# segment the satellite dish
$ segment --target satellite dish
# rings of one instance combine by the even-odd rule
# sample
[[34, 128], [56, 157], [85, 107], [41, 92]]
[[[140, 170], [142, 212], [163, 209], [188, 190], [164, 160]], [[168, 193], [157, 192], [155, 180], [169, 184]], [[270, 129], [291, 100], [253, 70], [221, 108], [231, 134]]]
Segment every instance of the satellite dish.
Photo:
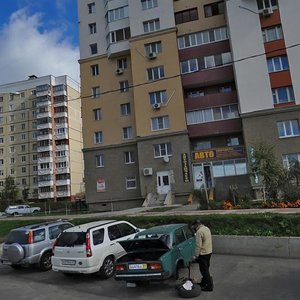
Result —
[[168, 163], [169, 161], [169, 157], [168, 156], [164, 156], [163, 159], [164, 162]]

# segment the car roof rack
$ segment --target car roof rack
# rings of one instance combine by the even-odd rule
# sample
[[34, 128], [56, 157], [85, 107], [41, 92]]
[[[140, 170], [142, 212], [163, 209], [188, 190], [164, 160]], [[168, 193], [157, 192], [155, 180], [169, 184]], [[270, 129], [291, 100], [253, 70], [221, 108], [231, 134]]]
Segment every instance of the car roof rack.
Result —
[[45, 226], [56, 223], [61, 222], [66, 222], [70, 220], [62, 219], [56, 219], [58, 220], [53, 220], [45, 222], [29, 225], [24, 226], [24, 228], [26, 228], [35, 229], [40, 227]]

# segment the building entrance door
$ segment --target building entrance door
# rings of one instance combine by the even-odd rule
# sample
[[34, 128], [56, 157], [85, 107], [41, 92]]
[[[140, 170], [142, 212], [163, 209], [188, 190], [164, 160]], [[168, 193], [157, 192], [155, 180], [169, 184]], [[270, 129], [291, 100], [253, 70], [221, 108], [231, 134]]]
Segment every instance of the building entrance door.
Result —
[[213, 180], [211, 168], [211, 164], [209, 163], [205, 164], [197, 164], [193, 165], [193, 171], [194, 185], [194, 189], [208, 188], [208, 189], [212, 187], [213, 185]]
[[160, 194], [166, 194], [171, 190], [170, 181], [170, 172], [168, 171], [160, 171], [162, 172], [157, 172], [157, 193]]

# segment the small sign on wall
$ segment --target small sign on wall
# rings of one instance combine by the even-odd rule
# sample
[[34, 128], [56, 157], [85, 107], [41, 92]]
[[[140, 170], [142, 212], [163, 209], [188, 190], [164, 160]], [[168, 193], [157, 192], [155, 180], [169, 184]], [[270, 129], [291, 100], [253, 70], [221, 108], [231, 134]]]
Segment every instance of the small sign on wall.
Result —
[[105, 180], [103, 179], [98, 179], [97, 182], [97, 192], [105, 192], [106, 187], [105, 186]]
[[189, 169], [188, 154], [186, 153], [182, 153], [181, 156], [182, 168], [183, 176], [183, 180], [185, 183], [190, 182], [190, 173]]

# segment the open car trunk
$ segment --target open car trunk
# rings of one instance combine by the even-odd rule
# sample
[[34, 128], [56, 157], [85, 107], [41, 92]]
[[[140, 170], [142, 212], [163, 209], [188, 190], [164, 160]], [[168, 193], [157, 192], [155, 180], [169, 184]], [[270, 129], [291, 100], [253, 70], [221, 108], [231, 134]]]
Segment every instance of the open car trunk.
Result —
[[124, 249], [127, 253], [118, 260], [118, 262], [127, 262], [148, 261], [155, 261], [159, 259], [164, 254], [169, 251], [169, 247], [160, 239], [135, 239], [133, 240], [128, 240], [119, 242]]

